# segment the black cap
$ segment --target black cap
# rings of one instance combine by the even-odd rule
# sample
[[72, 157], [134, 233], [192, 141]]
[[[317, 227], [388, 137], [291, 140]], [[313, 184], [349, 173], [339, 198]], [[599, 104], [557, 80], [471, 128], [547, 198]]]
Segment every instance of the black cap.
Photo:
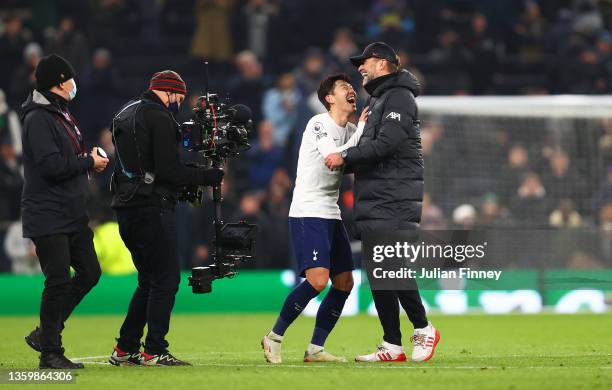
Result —
[[377, 58], [384, 59], [396, 65], [399, 65], [398, 57], [393, 48], [387, 44], [383, 42], [375, 42], [370, 44], [366, 47], [361, 55], [357, 56], [350, 57], [350, 60], [353, 65], [357, 67], [359, 66], [369, 58], [373, 57]]
[[51, 55], [41, 58], [35, 70], [36, 89], [42, 91], [48, 90], [52, 87], [64, 82], [76, 76], [74, 69], [68, 61], [62, 57], [52, 53]]

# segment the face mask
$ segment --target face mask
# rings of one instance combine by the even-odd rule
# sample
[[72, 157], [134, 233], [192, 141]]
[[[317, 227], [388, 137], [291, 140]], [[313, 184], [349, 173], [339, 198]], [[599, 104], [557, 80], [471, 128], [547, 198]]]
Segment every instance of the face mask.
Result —
[[174, 114], [177, 114], [180, 108], [180, 106], [177, 101], [172, 103], [169, 103], [168, 109]]
[[[171, 113], [176, 114], [177, 114], [180, 108], [180, 106], [178, 102], [176, 101], [174, 102], [169, 102], [168, 107], [168, 109]], [[168, 95], [168, 100], [170, 100], [170, 95]]]
[[73, 100], [75, 97], [77, 92], [77, 88], [76, 83], [73, 78], [72, 80], [73, 88], [69, 93], [69, 101]]

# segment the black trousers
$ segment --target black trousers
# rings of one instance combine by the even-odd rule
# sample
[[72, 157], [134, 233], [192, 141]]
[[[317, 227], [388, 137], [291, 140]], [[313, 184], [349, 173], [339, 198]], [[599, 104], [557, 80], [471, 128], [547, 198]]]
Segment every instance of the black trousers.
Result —
[[[89, 228], [79, 232], [44, 236], [32, 238], [36, 247], [36, 251], [45, 279], [44, 289], [42, 295], [40, 311], [41, 346], [43, 352], [50, 352], [63, 353], [61, 338], [61, 333], [64, 327], [64, 323], [84, 296], [97, 284], [101, 274], [100, 268], [93, 244], [93, 232]], [[75, 270], [75, 275], [71, 277], [70, 266]]]
[[400, 317], [399, 304], [401, 304], [403, 309], [405, 310], [414, 328], [422, 328], [428, 325], [425, 309], [422, 303], [418, 290], [372, 290], [373, 299], [377, 310], [379, 319], [384, 331], [383, 340], [389, 343], [397, 345], [402, 345], [402, 337], [400, 329]]
[[130, 302], [127, 315], [120, 330], [118, 345], [120, 349], [129, 352], [137, 352], [140, 347], [140, 341], [143, 336], [145, 325], [149, 326], [144, 346], [147, 354], [159, 354], [167, 351], [168, 342], [164, 339], [169, 330], [170, 318], [180, 280], [180, 269], [177, 248], [177, 236], [175, 215], [174, 211], [157, 207], [141, 207], [135, 208], [117, 209], [117, 218], [122, 239], [131, 253], [135, 266], [138, 271], [138, 285]]

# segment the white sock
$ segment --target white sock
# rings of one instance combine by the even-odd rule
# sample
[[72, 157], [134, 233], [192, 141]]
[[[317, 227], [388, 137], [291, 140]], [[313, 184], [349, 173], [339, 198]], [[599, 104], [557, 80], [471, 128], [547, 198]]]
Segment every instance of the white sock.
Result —
[[383, 341], [383, 346], [395, 354], [400, 354], [404, 352], [403, 349], [404, 348], [400, 345], [396, 345]]
[[307, 353], [310, 354], [314, 354], [319, 352], [323, 350], [325, 348], [322, 346], [315, 345], [311, 343], [308, 347], [307, 349]]
[[422, 328], [415, 328], [414, 331], [424, 331], [432, 326], [430, 322], [428, 322], [428, 325], [426, 327]]
[[270, 331], [267, 336], [273, 340], [274, 340], [282, 342], [284, 336], [282, 336], [277, 334], [272, 331]]

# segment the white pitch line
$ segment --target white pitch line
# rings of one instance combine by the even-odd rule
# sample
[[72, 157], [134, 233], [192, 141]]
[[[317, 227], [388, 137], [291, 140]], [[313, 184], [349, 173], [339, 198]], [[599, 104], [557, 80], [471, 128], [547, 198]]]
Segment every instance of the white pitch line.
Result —
[[109, 355], [102, 355], [98, 356], [80, 357], [73, 357], [68, 359], [76, 361], [89, 360], [104, 358], [107, 358], [111, 356]]
[[[362, 364], [356, 364], [351, 366], [345, 365], [318, 365], [306, 364], [302, 365], [292, 364], [282, 364], [278, 365], [266, 364], [235, 364], [213, 363], [193, 364], [194, 367], [210, 367], [233, 368], [295, 368], [300, 369], [323, 368], [329, 369], [338, 368], [343, 368], [347, 367], [359, 369], [398, 369], [433, 370], [437, 369], [460, 370], [483, 370], [528, 369], [563, 369], [580, 368], [582, 367], [560, 366], [532, 366], [528, 367], [510, 366], [411, 366], [405, 365], [389, 366], [385, 366]], [[109, 362], [82, 362], [88, 365], [106, 365], [110, 366]], [[604, 369], [612, 369], [612, 366], [593, 367], [593, 368]]]
[[542, 354], [538, 355], [530, 354], [513, 354], [500, 356], [498, 355], [471, 355], [468, 353], [466, 357], [471, 358], [508, 358], [553, 358], [576, 357], [612, 357], [612, 354], [608, 353], [592, 353], [580, 354], [570, 353], [566, 354], [546, 355]]
[[[567, 354], [543, 355], [523, 354], [497, 355], [475, 355], [465, 354], [465, 360], [477, 358], [495, 359], [512, 358], [552, 358], [581, 357], [612, 357], [612, 354], [606, 353], [597, 353], [577, 354], [569, 353]], [[247, 354], [252, 355], [258, 355], [263, 353], [260, 351], [246, 351], [242, 352], [238, 351], [229, 351], [225, 352], [215, 351], [204, 351], [188, 354], [176, 354], [179, 356], [186, 359], [193, 358], [197, 358], [201, 356], [218, 355], [243, 355]], [[106, 358], [111, 355], [100, 355], [98, 356], [74, 357], [69, 359], [79, 361]], [[283, 352], [288, 354], [301, 353], [301, 350], [283, 350]], [[460, 356], [455, 356], [452, 358], [456, 358]]]
[[[234, 351], [223, 352], [213, 351], [204, 351], [195, 353], [191, 354], [176, 354], [185, 359], [193, 358], [197, 358], [201, 356], [214, 355], [237, 355], [252, 354], [263, 355], [263, 351], [248, 351], [244, 352]], [[103, 358], [107, 358], [111, 355], [101, 355], [99, 356], [73, 357], [68, 359], [78, 361], [87, 360], [91, 360]], [[284, 353], [292, 354], [304, 352], [300, 350], [283, 350]]]

